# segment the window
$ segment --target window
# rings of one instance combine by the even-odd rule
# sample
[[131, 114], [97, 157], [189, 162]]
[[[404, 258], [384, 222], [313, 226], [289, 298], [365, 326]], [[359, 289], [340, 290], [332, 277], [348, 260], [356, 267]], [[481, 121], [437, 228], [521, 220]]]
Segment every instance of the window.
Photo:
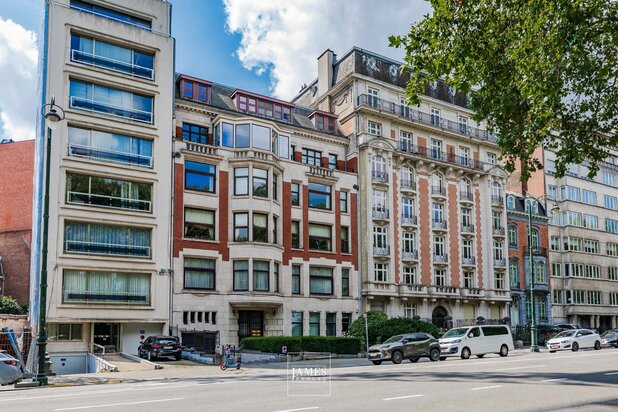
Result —
[[112, 116], [134, 121], [151, 124], [153, 123], [153, 98], [151, 97], [91, 83], [74, 80], [70, 80], [70, 97], [69, 104], [71, 108], [106, 114]]
[[70, 253], [78, 253], [108, 255], [119, 255], [143, 258], [149, 258], [151, 255], [151, 229], [126, 226], [107, 225], [90, 223], [65, 221], [65, 252]]
[[215, 240], [215, 215], [214, 211], [205, 210], [190, 208], [185, 208], [184, 234], [185, 238], [208, 240]]
[[[233, 125], [229, 123], [221, 123], [221, 145], [225, 147], [234, 147], [234, 125]], [[219, 137], [217, 134], [217, 138]]]
[[606, 254], [609, 256], [618, 256], [618, 244], [614, 243], [610, 243], [608, 242], [606, 246]]
[[584, 252], [594, 254], [598, 254], [599, 252], [599, 242], [595, 240], [591, 240], [587, 239], [585, 240], [584, 241]]
[[550, 239], [550, 250], [555, 251], [560, 251], [560, 237], [555, 236], [551, 236]]
[[298, 221], [292, 221], [291, 224], [291, 240], [292, 244], [291, 247], [296, 249], [301, 248], [300, 239], [300, 222]]
[[216, 183], [216, 166], [208, 164], [189, 161], [185, 161], [185, 189], [190, 190], [202, 191], [204, 192], [215, 193]]
[[250, 141], [251, 135], [251, 124], [236, 124], [235, 127], [235, 148], [246, 148], [250, 147], [251, 139]]
[[411, 302], [404, 302], [403, 306], [404, 310], [404, 317], [410, 319], [415, 317], [417, 313], [416, 308], [416, 304]]
[[407, 197], [402, 197], [401, 201], [401, 205], [402, 217], [408, 219], [412, 218], [415, 214], [415, 208], [414, 199]]
[[543, 284], [547, 283], [545, 268], [545, 266], [544, 262], [538, 262], [536, 263], [535, 274], [535, 282], [539, 284]]
[[562, 290], [553, 290], [553, 303], [556, 304], [564, 304], [564, 291]]
[[434, 243], [433, 241], [434, 249], [434, 256], [438, 257], [442, 257], [445, 256], [445, 238], [442, 236], [434, 236]]
[[308, 187], [308, 203], [310, 208], [314, 208], [331, 210], [331, 195], [332, 187], [324, 184], [316, 183], [309, 182]]
[[492, 213], [492, 225], [493, 229], [495, 229], [499, 230], [503, 228], [502, 223], [502, 212], [497, 210], [493, 210]]
[[253, 260], [253, 291], [269, 291], [269, 262], [265, 261]]
[[342, 225], [341, 230], [341, 253], [350, 253], [349, 238], [349, 228]]
[[326, 336], [336, 336], [336, 313], [326, 313]]
[[278, 218], [277, 216], [273, 216], [273, 227], [272, 234], [273, 244], [278, 244]]
[[274, 173], [273, 172], [272, 185], [273, 200], [277, 201], [278, 199], [278, 175]]
[[562, 225], [564, 226], [568, 225], [573, 226], [582, 226], [582, 214], [578, 212], [566, 211], [561, 212], [562, 218]]
[[599, 291], [589, 291], [588, 290], [587, 295], [588, 304], [593, 305], [601, 305], [602, 303], [602, 299], [601, 292]]
[[273, 264], [273, 268], [274, 274], [273, 272], [274, 283], [274, 287], [273, 291], [276, 293], [280, 293], [280, 264], [276, 262]]
[[584, 277], [589, 278], [596, 279], [600, 279], [600, 266], [596, 265], [585, 265], [584, 270]]
[[616, 292], [611, 292], [613, 293], [609, 293], [609, 305], [612, 306], [618, 306], [618, 293]]
[[509, 225], [508, 228], [508, 241], [509, 247], [517, 248], [518, 242], [517, 230], [517, 226], [515, 225]]
[[495, 241], [493, 243], [493, 255], [495, 260], [500, 260], [504, 259], [503, 248], [503, 242]]
[[292, 317], [291, 315], [292, 323], [292, 336], [303, 336], [303, 312], [292, 312]]
[[252, 123], [251, 128], [252, 147], [255, 148], [269, 151], [273, 150], [271, 129], [267, 127], [260, 126]]
[[552, 199], [556, 200], [558, 196], [558, 189], [556, 186], [550, 185], [548, 187], [547, 197], [550, 199]]
[[500, 290], [505, 288], [504, 275], [504, 273], [495, 273], [495, 289], [496, 289]]
[[446, 271], [442, 269], [437, 269], [435, 270], [434, 271], [434, 285], [439, 286], [446, 286]]
[[607, 268], [608, 280], [612, 280], [614, 281], [618, 280], [618, 267], [611, 267], [611, 266]]
[[349, 326], [352, 321], [352, 314], [350, 313], [342, 313], [342, 319], [341, 323], [342, 329], [342, 333], [347, 333], [349, 329]]
[[82, 341], [82, 324], [75, 324], [53, 323], [48, 323], [48, 328], [47, 332], [49, 341]]
[[234, 196], [246, 196], [249, 194], [248, 190], [249, 174], [249, 168], [234, 168]]
[[379, 123], [371, 121], [368, 121], [367, 131], [368, 133], [373, 135], [380, 136], [382, 135], [381, 130], [382, 132], [382, 125]]
[[387, 195], [386, 191], [378, 190], [374, 189], [372, 193], [373, 193], [373, 209], [377, 211], [384, 212], [388, 211], [387, 210]]
[[593, 215], [583, 214], [583, 227], [590, 229], [598, 229], [598, 217]]
[[376, 282], [387, 282], [389, 281], [388, 270], [388, 264], [382, 263], [374, 263], [374, 277]]
[[528, 241], [529, 246], [534, 249], [537, 250], [539, 249], [539, 233], [538, 229], [534, 228], [531, 231], [531, 237]]
[[576, 187], [568, 186], [565, 186], [561, 187], [561, 199], [564, 200], [580, 201], [580, 189]]
[[310, 280], [310, 294], [323, 295], [333, 295], [333, 268], [310, 266], [309, 270]]
[[564, 271], [565, 277], [584, 277], [584, 266], [583, 264], [573, 263], [565, 263], [564, 266]]
[[495, 153], [487, 152], [486, 155], [486, 163], [491, 164], [496, 164], [496, 155]]
[[572, 298], [572, 302], [570, 303], [577, 304], [584, 304], [585, 302], [585, 291], [583, 290], [572, 290], [571, 293]]
[[525, 210], [528, 214], [531, 210], [533, 214], [538, 214], [538, 203], [536, 200], [530, 199], [526, 199], [525, 202]]
[[544, 298], [541, 298], [539, 301], [539, 315], [540, 319], [545, 320], [547, 320], [547, 304]]
[[343, 213], [348, 213], [348, 192], [342, 191], [339, 193], [340, 203], [340, 212]]
[[464, 288], [469, 288], [467, 289], [474, 288], [475, 286], [474, 281], [475, 275], [474, 271], [464, 271], [463, 274]]
[[432, 211], [433, 221], [437, 223], [441, 223], [444, 219], [444, 207], [443, 203], [433, 202], [432, 207]]
[[618, 221], [612, 219], [606, 218], [605, 221], [605, 230], [610, 233], [618, 233]]
[[582, 202], [588, 204], [592, 205], [596, 205], [597, 201], [596, 192], [587, 190], [586, 189], [582, 189]]
[[617, 197], [608, 195], [604, 195], [604, 204], [605, 208], [611, 209], [614, 210], [618, 210], [618, 202]]
[[460, 133], [465, 134], [467, 134], [468, 122], [468, 118], [463, 116], [459, 116], [459, 129]]
[[215, 260], [211, 259], [206, 259], [190, 258], [184, 257], [184, 289], [194, 289], [215, 290], [216, 281], [215, 268]]
[[234, 213], [234, 242], [245, 242], [249, 240], [249, 230], [248, 213]]
[[435, 159], [441, 159], [443, 150], [442, 149], [442, 141], [435, 139], [431, 139], [431, 157]]
[[151, 28], [151, 22], [147, 20], [132, 16], [128, 14], [109, 9], [105, 7], [78, 0], [71, 0], [70, 7], [85, 13], [92, 14], [103, 17], [125, 24], [137, 27], [141, 29], [150, 30]]
[[550, 275], [556, 277], [560, 277], [562, 276], [561, 271], [561, 263], [551, 263], [550, 270], [551, 270]]
[[292, 270], [291, 268], [292, 276], [292, 294], [300, 294], [301, 292], [301, 266], [297, 265], [292, 265]]
[[510, 210], [515, 210], [515, 197], [510, 195], [507, 198], [507, 209]]
[[418, 283], [417, 281], [416, 274], [416, 267], [412, 266], [404, 266], [403, 269], [403, 280], [404, 284], [410, 285], [414, 285]]
[[239, 261], [233, 261], [233, 291], [249, 291], [249, 262], [246, 260], [241, 260]]
[[379, 94], [379, 90], [370, 88], [367, 89], [368, 99], [368, 104], [373, 107], [377, 107], [378, 106]]
[[344, 296], [350, 296], [350, 269], [346, 268], [342, 268], [342, 288], [341, 295]]
[[328, 168], [331, 169], [336, 170], [337, 168], [337, 155], [335, 154], [329, 154], [329, 158]]
[[309, 223], [309, 250], [332, 251], [332, 245], [331, 226], [315, 224]]
[[208, 128], [200, 126], [187, 123], [183, 123], [182, 128], [182, 140], [186, 141], [203, 144], [208, 144], [213, 142], [209, 142], [208, 133]]
[[416, 249], [415, 244], [416, 242], [415, 233], [411, 232], [403, 232], [402, 235], [402, 251], [404, 254], [409, 253], [414, 253]]
[[66, 179], [66, 201], [71, 204], [133, 210], [147, 212], [151, 212], [152, 196], [152, 184], [148, 183], [132, 182], [132, 181], [93, 176], [71, 173], [67, 172]]
[[322, 158], [322, 152], [309, 149], [303, 147], [302, 152], [302, 162], [306, 164], [317, 166], [321, 166]]
[[431, 113], [431, 124], [435, 126], [440, 126], [441, 124], [441, 113], [440, 109], [434, 108], [432, 107], [430, 111]]
[[149, 305], [151, 300], [151, 275], [143, 273], [104, 272], [94, 271], [64, 270], [62, 282], [62, 302], [67, 303], [125, 304], [138, 305]]
[[253, 188], [252, 190], [253, 196], [262, 197], [268, 197], [268, 171], [263, 169], [253, 168], [252, 173], [253, 175], [252, 180]]
[[519, 265], [518, 260], [512, 258], [509, 262], [509, 278], [510, 284], [512, 288], [519, 288], [520, 282]]
[[569, 237], [565, 237], [563, 240], [564, 245], [563, 246], [564, 251], [582, 251], [583, 247], [583, 242], [581, 238]]
[[376, 248], [383, 249], [388, 247], [387, 242], [388, 231], [387, 227], [381, 226], [373, 226], [373, 247]]
[[68, 127], [68, 153], [71, 156], [117, 163], [149, 168], [152, 167], [153, 159], [152, 148], [153, 144], [151, 140], [137, 138], [118, 134], [114, 134], [73, 127]]
[[614, 186], [615, 188], [617, 179], [616, 180], [616, 175], [608, 171], [604, 171], [603, 174], [603, 183], [607, 185]]
[[462, 255], [463, 259], [468, 259], [468, 260], [474, 257], [473, 250], [473, 241], [469, 239], [466, 239], [462, 241]]
[[404, 151], [410, 151], [412, 150], [413, 140], [413, 134], [405, 131], [400, 131], [400, 149]]
[[299, 206], [300, 204], [300, 187], [299, 183], [292, 183], [291, 186], [291, 202], [293, 206]]
[[71, 61], [78, 62], [130, 75], [147, 79], [153, 79], [153, 73], [154, 55], [119, 46], [103, 41], [74, 34], [71, 34]]
[[263, 214], [253, 213], [253, 242], [261, 242], [265, 243], [268, 242], [268, 215]]
[[310, 312], [309, 315], [309, 336], [320, 336], [320, 313], [318, 312]]

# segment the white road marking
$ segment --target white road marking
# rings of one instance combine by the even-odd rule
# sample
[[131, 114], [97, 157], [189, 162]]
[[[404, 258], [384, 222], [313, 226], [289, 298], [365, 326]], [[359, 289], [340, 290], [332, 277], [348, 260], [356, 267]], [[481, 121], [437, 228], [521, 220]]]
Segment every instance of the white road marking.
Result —
[[530, 366], [526, 366], [516, 367], [509, 368], [497, 369], [497, 371], [505, 371], [523, 369], [536, 368], [540, 368], [546, 366], [544, 365], [534, 365]]
[[413, 395], [403, 396], [388, 398], [384, 398], [383, 401], [397, 400], [402, 399], [414, 398], [418, 397], [422, 397], [425, 395], [418, 394], [417, 395]]
[[567, 380], [567, 378], [556, 378], [554, 379], [549, 379], [543, 380], [540, 382], [553, 382]]
[[605, 375], [614, 375], [618, 374], [618, 372], [612, 372], [608, 373], [605, 373]]
[[474, 390], [472, 391], [488, 389], [499, 388], [503, 386], [501, 385], [495, 385], [493, 386], [479, 387], [471, 389]]
[[319, 407], [308, 407], [304, 408], [301, 408], [284, 410], [276, 411], [274, 412], [294, 412], [299, 411], [312, 410], [319, 409]]
[[84, 406], [64, 408], [55, 409], [55, 411], [64, 411], [86, 409], [97, 408], [118, 406], [133, 405], [150, 403], [167, 402], [181, 400], [185, 398], [169, 398], [167, 399], [151, 400], [141, 401], [129, 402], [110, 404], [105, 404]]

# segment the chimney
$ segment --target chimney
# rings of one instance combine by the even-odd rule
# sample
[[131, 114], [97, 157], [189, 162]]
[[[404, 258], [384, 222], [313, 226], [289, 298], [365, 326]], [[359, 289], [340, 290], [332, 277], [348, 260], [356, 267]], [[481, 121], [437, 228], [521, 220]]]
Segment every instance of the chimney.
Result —
[[327, 48], [318, 58], [318, 79], [317, 86], [318, 88], [316, 96], [318, 97], [323, 95], [325, 93], [331, 88], [333, 79], [333, 67], [335, 55], [333, 51]]

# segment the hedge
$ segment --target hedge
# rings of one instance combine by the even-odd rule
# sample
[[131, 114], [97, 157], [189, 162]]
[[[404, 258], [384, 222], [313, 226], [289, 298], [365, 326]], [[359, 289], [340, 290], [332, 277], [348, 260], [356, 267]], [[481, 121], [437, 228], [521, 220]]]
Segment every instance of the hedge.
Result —
[[[416, 319], [398, 317], [389, 319], [384, 313], [377, 311], [368, 311], [368, 332], [370, 344], [380, 343], [394, 335], [422, 332], [428, 333], [437, 338], [441, 337], [441, 332], [439, 328], [433, 324]], [[359, 317], [350, 324], [349, 331], [349, 335], [359, 338], [364, 342], [366, 338], [365, 321], [364, 317]]]
[[286, 346], [289, 353], [305, 351], [310, 352], [327, 352], [337, 354], [358, 354], [361, 350], [361, 343], [360, 339], [353, 337], [313, 336], [273, 336], [269, 337], [248, 337], [241, 340], [240, 350], [253, 350], [271, 353], [280, 353], [283, 346]]

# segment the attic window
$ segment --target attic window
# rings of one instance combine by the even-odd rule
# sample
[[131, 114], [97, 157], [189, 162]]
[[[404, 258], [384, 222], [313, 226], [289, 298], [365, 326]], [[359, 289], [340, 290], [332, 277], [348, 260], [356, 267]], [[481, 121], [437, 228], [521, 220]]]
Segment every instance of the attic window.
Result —
[[244, 94], [238, 93], [235, 94], [236, 99], [236, 103], [238, 110], [251, 113], [254, 113], [261, 117], [272, 118], [286, 122], [291, 124], [291, 112], [292, 106], [288, 106], [282, 103], [253, 95]]
[[210, 89], [209, 85], [183, 79], [181, 83], [181, 96], [184, 98], [201, 102], [205, 103], [209, 102]]
[[315, 123], [315, 127], [319, 130], [324, 131], [330, 133], [335, 133], [336, 129], [335, 124], [335, 119], [331, 117], [324, 116], [319, 114], [316, 114], [314, 119]]

